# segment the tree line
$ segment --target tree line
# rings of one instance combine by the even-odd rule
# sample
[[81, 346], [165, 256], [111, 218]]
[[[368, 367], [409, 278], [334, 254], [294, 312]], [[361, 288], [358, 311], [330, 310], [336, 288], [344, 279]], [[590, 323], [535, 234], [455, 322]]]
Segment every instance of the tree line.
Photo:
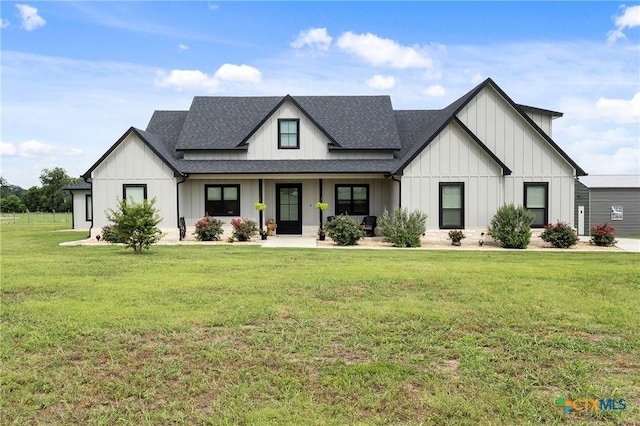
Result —
[[72, 198], [71, 193], [63, 188], [82, 181], [81, 178], [71, 178], [63, 168], [57, 167], [52, 169], [44, 169], [39, 177], [42, 186], [33, 186], [27, 189], [11, 184], [4, 178], [0, 176], [0, 211], [3, 213], [44, 212], [69, 212], [72, 208]]

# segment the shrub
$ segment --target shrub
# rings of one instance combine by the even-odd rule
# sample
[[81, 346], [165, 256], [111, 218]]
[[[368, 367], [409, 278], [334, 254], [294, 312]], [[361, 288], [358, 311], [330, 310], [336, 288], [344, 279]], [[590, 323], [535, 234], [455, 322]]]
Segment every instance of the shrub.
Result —
[[558, 222], [555, 224], [551, 224], [546, 225], [544, 230], [540, 236], [542, 240], [553, 245], [556, 248], [568, 248], [578, 243], [579, 239], [576, 231], [565, 222]]
[[516, 248], [523, 249], [527, 247], [530, 241], [531, 235], [530, 227], [534, 217], [533, 213], [521, 206], [515, 206], [513, 203], [500, 207], [491, 220], [488, 234], [500, 243], [501, 247], [508, 248]]
[[245, 219], [236, 218], [231, 220], [231, 224], [233, 228], [233, 237], [240, 241], [248, 241], [253, 236], [257, 235], [258, 229], [256, 222], [254, 220], [245, 218]]
[[450, 230], [448, 233], [448, 238], [452, 240], [454, 242], [459, 242], [466, 237], [462, 230], [456, 230]]
[[111, 231], [119, 241], [123, 242], [127, 248], [133, 248], [135, 254], [141, 253], [143, 248], [148, 250], [151, 244], [157, 243], [162, 237], [163, 233], [155, 226], [162, 220], [153, 206], [156, 200], [154, 199], [150, 201], [144, 200], [142, 204], [124, 200], [119, 201], [117, 210], [108, 209], [106, 212], [107, 219], [114, 223]]
[[389, 242], [395, 247], [420, 247], [421, 243], [420, 239], [426, 230], [426, 225], [427, 215], [420, 211], [416, 210], [410, 213], [405, 209], [395, 208], [391, 216], [386, 209], [376, 224], [384, 236], [384, 241]]
[[360, 239], [364, 238], [364, 234], [359, 223], [347, 215], [339, 215], [325, 225], [326, 232], [332, 240], [341, 246], [355, 245]]
[[193, 234], [198, 240], [203, 241], [220, 241], [220, 236], [224, 233], [222, 228], [223, 222], [220, 220], [207, 215], [202, 219], [195, 223], [195, 231]]
[[615, 237], [615, 231], [614, 227], [609, 225], [605, 223], [606, 224], [599, 224], [591, 228], [590, 231], [591, 238], [590, 242], [595, 244], [598, 246], [602, 246], [609, 247], [615, 245], [616, 242]]
[[107, 225], [102, 228], [102, 234], [101, 239], [106, 242], [113, 243], [124, 243], [118, 237], [116, 230], [114, 225]]

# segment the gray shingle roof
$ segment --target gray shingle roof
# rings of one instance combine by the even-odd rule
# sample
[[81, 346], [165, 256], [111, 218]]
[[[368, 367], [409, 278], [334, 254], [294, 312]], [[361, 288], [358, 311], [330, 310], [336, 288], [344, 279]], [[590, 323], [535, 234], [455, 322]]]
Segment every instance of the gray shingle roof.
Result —
[[[398, 174], [453, 120], [508, 174], [512, 172], [455, 115], [488, 84], [505, 98], [577, 171], [578, 176], [586, 174], [530, 118], [524, 111], [535, 108], [515, 104], [491, 79], [487, 79], [442, 110], [394, 111], [389, 96], [304, 96], [264, 97], [195, 97], [189, 111], [155, 111], [145, 131], [132, 128], [83, 176], [88, 177], [93, 169], [132, 131], [137, 133], [178, 175], [216, 173], [384, 173]], [[381, 150], [394, 152], [395, 160], [183, 160], [182, 150], [246, 150], [249, 138], [286, 102], [292, 102], [330, 141], [328, 148], [332, 150]], [[538, 109], [538, 111], [557, 115], [561, 113]]]
[[223, 150], [246, 149], [245, 143], [249, 138], [285, 101], [290, 100], [316, 125], [323, 131], [332, 142], [331, 149], [377, 149], [396, 150], [401, 148], [393, 114], [393, 110], [389, 96], [287, 96], [285, 97], [195, 97], [187, 115], [176, 145], [177, 150]]
[[241, 173], [256, 174], [297, 173], [388, 173], [394, 166], [397, 160], [180, 160], [181, 172], [188, 174], [208, 174]]

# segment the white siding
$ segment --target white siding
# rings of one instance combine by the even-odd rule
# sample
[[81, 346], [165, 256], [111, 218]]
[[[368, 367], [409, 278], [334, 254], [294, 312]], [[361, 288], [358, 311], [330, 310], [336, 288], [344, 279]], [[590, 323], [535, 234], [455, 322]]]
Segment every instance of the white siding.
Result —
[[[181, 212], [188, 227], [194, 226], [195, 222], [204, 216], [205, 185], [216, 184], [236, 184], [240, 185], [241, 204], [239, 217], [250, 218], [259, 223], [259, 212], [254, 209], [254, 205], [259, 199], [259, 180], [255, 178], [247, 178], [227, 176], [221, 178], [191, 179], [180, 185], [180, 198]], [[303, 234], [314, 236], [319, 225], [319, 213], [315, 206], [320, 199], [319, 178], [303, 178], [279, 177], [274, 179], [263, 179], [263, 201], [267, 206], [263, 216], [265, 221], [271, 218], [276, 219], [276, 184], [283, 183], [302, 183], [302, 216]], [[392, 184], [398, 185], [389, 179], [381, 178], [351, 178], [343, 177], [332, 179], [323, 179], [323, 201], [330, 205], [323, 215], [324, 220], [328, 216], [335, 215], [335, 184], [368, 184], [370, 193], [370, 214], [380, 216], [385, 209], [390, 209], [396, 204], [392, 198]], [[225, 222], [225, 234], [231, 233], [229, 222], [233, 217], [226, 216], [217, 218]], [[363, 216], [353, 216], [359, 222]]]
[[90, 190], [74, 190], [71, 191], [73, 199], [72, 198], [72, 203], [73, 213], [72, 211], [73, 219], [72, 228], [78, 230], [90, 230], [92, 222], [87, 220], [86, 201], [86, 196], [90, 194]]
[[484, 229], [495, 212], [503, 203], [503, 193], [504, 179], [501, 168], [458, 126], [452, 123], [448, 126], [405, 168], [402, 180], [402, 206], [410, 210], [419, 210], [428, 214], [428, 229], [439, 229], [439, 182], [464, 182], [465, 229]]
[[102, 227], [110, 223], [106, 217], [105, 209], [115, 209], [118, 201], [123, 198], [123, 184], [146, 184], [148, 201], [156, 197], [155, 207], [163, 219], [158, 226], [165, 232], [176, 232], [177, 226], [177, 218], [176, 179], [171, 168], [166, 165], [145, 143], [132, 133], [125, 138], [116, 148], [92, 173], [93, 202], [94, 206], [94, 222], [91, 234], [99, 234]]
[[531, 111], [525, 111], [526, 113], [534, 122], [537, 125], [548, 135], [552, 138], [552, 116], [548, 114], [544, 114], [538, 113]]
[[511, 176], [505, 177], [504, 203], [523, 204], [524, 182], [549, 182], [549, 221], [561, 220], [573, 224], [574, 196], [574, 181], [575, 171], [571, 165], [549, 145], [547, 141], [528, 123], [491, 87], [487, 86], [459, 112], [458, 118], [488, 146], [513, 172]]

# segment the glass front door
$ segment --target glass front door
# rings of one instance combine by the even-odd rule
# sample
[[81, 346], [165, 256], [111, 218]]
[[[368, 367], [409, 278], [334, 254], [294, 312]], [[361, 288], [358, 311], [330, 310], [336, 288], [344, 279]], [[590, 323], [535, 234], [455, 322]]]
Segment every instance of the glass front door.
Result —
[[302, 184], [276, 184], [276, 196], [277, 210], [276, 214], [277, 234], [302, 234]]

